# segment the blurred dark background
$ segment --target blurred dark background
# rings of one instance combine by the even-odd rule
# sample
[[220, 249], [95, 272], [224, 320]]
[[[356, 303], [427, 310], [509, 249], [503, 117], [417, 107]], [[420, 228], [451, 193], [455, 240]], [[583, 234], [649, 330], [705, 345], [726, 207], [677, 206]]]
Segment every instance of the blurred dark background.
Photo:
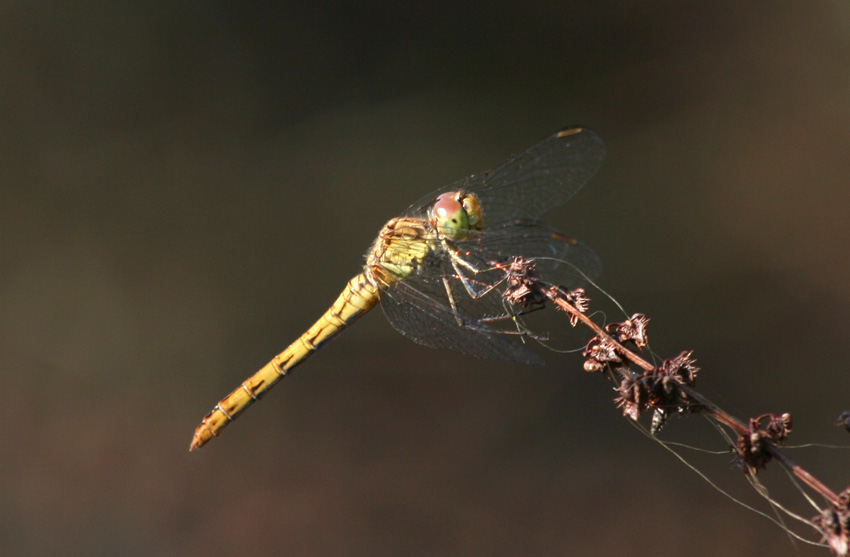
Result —
[[[582, 371], [580, 356], [549, 354], [547, 368], [488, 362], [419, 347], [397, 334], [377, 311], [343, 334], [199, 453], [186, 452], [194, 427], [213, 405], [305, 330], [360, 268], [363, 254], [382, 224], [428, 191], [501, 162], [568, 124], [591, 126], [607, 141], [608, 158], [587, 189], [546, 220], [595, 247], [605, 263], [601, 284], [629, 310], [648, 313], [654, 350], [667, 357], [694, 348], [703, 391], [737, 416], [790, 411], [796, 420], [792, 442], [849, 443], [847, 432], [831, 424], [850, 404], [846, 347], [850, 334], [850, 188], [850, 9], [845, 2], [355, 3], [91, 2], [3, 2], [0, 6], [0, 380], [0, 554], [566, 555], [571, 554], [690, 555], [826, 554], [792, 542], [771, 522], [727, 500], [618, 415], [609, 384]], [[847, 452], [809, 448], [791, 454], [837, 491], [848, 485]], [[696, 458], [702, 468], [739, 498], [771, 513], [724, 456]], [[723, 451], [725, 443], [698, 417], [673, 421], [665, 434]], [[774, 467], [759, 477], [804, 516], [814, 515]]]

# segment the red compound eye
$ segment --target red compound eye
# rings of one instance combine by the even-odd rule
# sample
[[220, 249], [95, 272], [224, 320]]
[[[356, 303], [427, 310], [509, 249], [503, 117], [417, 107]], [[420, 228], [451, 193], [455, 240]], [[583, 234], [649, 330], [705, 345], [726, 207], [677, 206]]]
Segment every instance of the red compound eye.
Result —
[[433, 207], [433, 211], [436, 217], [441, 220], [446, 219], [450, 219], [459, 211], [463, 209], [461, 203], [455, 198], [456, 192], [448, 192], [440, 195], [435, 203]]

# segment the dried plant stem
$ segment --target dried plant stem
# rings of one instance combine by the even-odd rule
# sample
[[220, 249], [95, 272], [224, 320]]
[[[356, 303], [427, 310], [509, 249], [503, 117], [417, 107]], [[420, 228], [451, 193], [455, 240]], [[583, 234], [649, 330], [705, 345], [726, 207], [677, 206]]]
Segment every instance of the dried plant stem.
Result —
[[[786, 455], [781, 449], [791, 429], [791, 415], [786, 413], [781, 415], [765, 414], [744, 422], [720, 408], [694, 388], [697, 370], [691, 352], [686, 351], [657, 365], [650, 362], [636, 352], [647, 345], [646, 328], [649, 321], [643, 314], [635, 314], [624, 322], [600, 326], [586, 315], [589, 300], [582, 289], [567, 290], [545, 283], [536, 273], [533, 261], [516, 257], [506, 268], [507, 287], [502, 297], [509, 303], [524, 306], [542, 306], [549, 302], [568, 315], [573, 326], [581, 323], [595, 333], [583, 353], [586, 358], [584, 367], [587, 372], [608, 371], [613, 379], [620, 381], [616, 403], [626, 416], [636, 420], [647, 411], [653, 411], [653, 433], [659, 430], [667, 414], [673, 411], [680, 413], [704, 413], [736, 433], [738, 438], [732, 449], [737, 464], [749, 475], [753, 477], [773, 459], [806, 485], [824, 498], [829, 505], [808, 523], [819, 532], [834, 554], [844, 556], [850, 554], [850, 486], [838, 494]], [[643, 372], [635, 372], [630, 365], [638, 366]]]
[[[604, 329], [573, 305], [566, 301], [566, 297], [561, 289], [554, 290], [549, 287], [545, 292], [547, 297], [560, 309], [589, 328], [601, 339], [618, 347], [618, 351], [627, 359], [636, 365], [649, 372], [653, 371], [656, 367], [607, 333]], [[793, 461], [773, 443], [767, 443], [765, 448], [787, 469], [807, 485], [824, 497], [832, 505], [839, 505], [839, 496], [810, 473]], [[733, 430], [739, 435], [748, 434], [747, 427], [742, 421], [721, 409], [693, 388], [683, 385], [678, 387], [701, 407], [703, 411], [711, 414], [717, 421]]]

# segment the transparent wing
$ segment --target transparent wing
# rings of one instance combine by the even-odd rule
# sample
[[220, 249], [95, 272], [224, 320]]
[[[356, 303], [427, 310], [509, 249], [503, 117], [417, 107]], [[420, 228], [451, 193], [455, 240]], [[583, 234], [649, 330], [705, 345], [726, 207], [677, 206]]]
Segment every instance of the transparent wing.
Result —
[[527, 259], [534, 259], [539, 273], [544, 281], [568, 288], [574, 288], [598, 277], [602, 270], [601, 260], [592, 248], [538, 221], [527, 219], [514, 219], [488, 228], [483, 232], [468, 240], [456, 242], [457, 251], [472, 264], [483, 267], [490, 266], [494, 263], [505, 263], [510, 257], [521, 256]]
[[389, 287], [382, 298], [382, 305], [388, 320], [399, 332], [426, 346], [450, 349], [482, 358], [514, 360], [529, 363], [540, 362], [540, 358], [522, 346], [518, 338], [519, 329], [512, 318], [521, 308], [508, 306], [503, 300], [505, 272], [499, 265], [513, 256], [535, 258], [542, 280], [572, 289], [601, 272], [600, 260], [592, 249], [536, 221], [514, 220], [491, 228], [472, 239], [454, 244], [458, 256], [468, 265], [452, 265], [452, 257], [445, 251], [439, 251], [425, 261], [417, 271]]
[[394, 328], [417, 343], [428, 347], [454, 350], [472, 356], [485, 359], [510, 360], [530, 364], [543, 364], [543, 360], [506, 334], [498, 332], [484, 323], [466, 316], [439, 302], [432, 284], [414, 279], [396, 282], [382, 294], [381, 305], [387, 319]]
[[475, 193], [479, 197], [484, 215], [485, 227], [508, 220], [521, 218], [536, 219], [549, 210], [564, 203], [577, 193], [599, 168], [605, 153], [604, 144], [597, 134], [588, 129], [573, 127], [562, 130], [539, 143], [494, 169], [456, 182], [421, 199], [406, 210], [404, 216], [422, 216], [442, 192], [461, 190]]

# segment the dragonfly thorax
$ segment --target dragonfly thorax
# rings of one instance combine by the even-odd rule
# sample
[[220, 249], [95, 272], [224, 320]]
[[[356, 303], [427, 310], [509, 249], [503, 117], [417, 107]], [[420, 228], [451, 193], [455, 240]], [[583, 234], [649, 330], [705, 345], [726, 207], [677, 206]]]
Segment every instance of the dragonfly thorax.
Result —
[[439, 240], [426, 220], [414, 218], [395, 218], [385, 224], [367, 255], [366, 273], [375, 285], [384, 288], [395, 281], [402, 280], [416, 270], [429, 255], [437, 248]]

